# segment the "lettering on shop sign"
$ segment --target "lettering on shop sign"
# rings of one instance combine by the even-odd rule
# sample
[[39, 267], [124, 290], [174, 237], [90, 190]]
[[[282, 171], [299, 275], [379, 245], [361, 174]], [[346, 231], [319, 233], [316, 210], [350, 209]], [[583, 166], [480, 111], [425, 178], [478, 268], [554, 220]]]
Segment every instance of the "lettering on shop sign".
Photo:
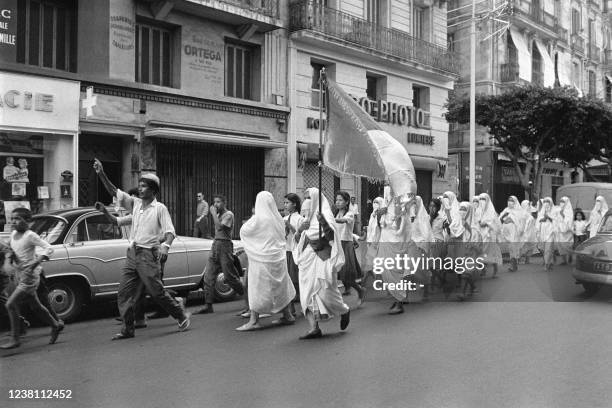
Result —
[[124, 50], [130, 50], [134, 48], [134, 40], [135, 26], [133, 20], [124, 16], [111, 16], [110, 19], [111, 41], [114, 47]]
[[16, 56], [17, 26], [16, 0], [3, 0], [0, 9], [0, 60], [15, 62]]
[[425, 127], [426, 113], [422, 109], [382, 100], [373, 101], [364, 96], [360, 98], [352, 95], [348, 95], [359, 104], [364, 111], [373, 117], [376, 121], [386, 123], [396, 124], [402, 126], [409, 126], [422, 128]]
[[413, 133], [407, 133], [407, 142], [410, 143], [421, 144], [426, 145], [433, 146], [434, 142], [434, 136], [429, 135], [425, 135]]
[[204, 80], [214, 83], [223, 83], [223, 57], [225, 47], [223, 43], [208, 39], [202, 34], [194, 34], [186, 38], [186, 42], [183, 46], [183, 53], [187, 61], [187, 66], [193, 71], [201, 72], [204, 76]]
[[31, 110], [46, 112], [53, 112], [54, 94], [33, 93], [28, 91], [21, 92], [16, 90], [10, 90], [4, 93], [0, 99], [0, 108]]

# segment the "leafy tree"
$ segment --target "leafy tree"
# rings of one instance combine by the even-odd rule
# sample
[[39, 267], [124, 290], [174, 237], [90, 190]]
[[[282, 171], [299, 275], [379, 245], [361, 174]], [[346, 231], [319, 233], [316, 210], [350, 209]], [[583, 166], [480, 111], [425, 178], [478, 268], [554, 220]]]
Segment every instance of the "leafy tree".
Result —
[[[585, 168], [587, 163], [593, 159], [609, 162], [612, 149], [612, 109], [602, 102], [594, 99], [578, 98], [576, 91], [568, 87], [562, 88], [544, 88], [530, 85], [512, 87], [502, 94], [496, 95], [476, 95], [476, 123], [487, 127], [491, 136], [510, 159], [524, 189], [529, 190], [529, 182], [533, 181], [533, 195], [540, 198], [541, 192], [540, 182], [544, 161], [559, 159], [573, 167]], [[469, 97], [452, 95], [446, 105], [448, 112], [445, 119], [449, 122], [469, 123]]]

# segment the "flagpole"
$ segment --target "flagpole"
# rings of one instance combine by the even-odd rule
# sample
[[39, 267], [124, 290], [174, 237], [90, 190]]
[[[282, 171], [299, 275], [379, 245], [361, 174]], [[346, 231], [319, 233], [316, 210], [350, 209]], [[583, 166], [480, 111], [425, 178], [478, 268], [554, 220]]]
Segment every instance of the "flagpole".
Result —
[[[322, 175], [323, 157], [322, 153], [323, 135], [324, 122], [323, 121], [323, 105], [324, 99], [323, 95], [324, 91], [324, 84], [323, 84], [326, 73], [325, 72], [325, 66], [320, 70], [319, 81], [319, 136], [318, 157], [318, 173], [319, 195], [318, 199], [319, 206], [318, 211], [321, 215], [322, 211]], [[322, 226], [319, 222], [319, 240], [322, 236]]]

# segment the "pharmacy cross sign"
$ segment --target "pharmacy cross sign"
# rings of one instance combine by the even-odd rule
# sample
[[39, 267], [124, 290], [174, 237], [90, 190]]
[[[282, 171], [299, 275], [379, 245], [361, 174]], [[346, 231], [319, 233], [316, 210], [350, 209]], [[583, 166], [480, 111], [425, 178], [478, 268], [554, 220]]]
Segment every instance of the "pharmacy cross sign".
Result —
[[86, 98], [82, 100], [82, 108], [87, 110], [86, 111], [86, 117], [92, 116], [93, 114], [93, 107], [97, 105], [97, 96], [93, 95], [93, 86], [90, 86], [86, 88]]

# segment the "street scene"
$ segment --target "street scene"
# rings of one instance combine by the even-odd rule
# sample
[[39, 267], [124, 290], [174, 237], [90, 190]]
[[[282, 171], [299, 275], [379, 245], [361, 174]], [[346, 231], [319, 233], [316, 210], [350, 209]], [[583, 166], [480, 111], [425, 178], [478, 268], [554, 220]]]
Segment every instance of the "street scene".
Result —
[[611, 396], [605, 380], [612, 372], [608, 350], [612, 291], [612, 2], [603, 0], [3, 0], [0, 11], [0, 406], [159, 407], [178, 405], [190, 407], [609, 407]]

